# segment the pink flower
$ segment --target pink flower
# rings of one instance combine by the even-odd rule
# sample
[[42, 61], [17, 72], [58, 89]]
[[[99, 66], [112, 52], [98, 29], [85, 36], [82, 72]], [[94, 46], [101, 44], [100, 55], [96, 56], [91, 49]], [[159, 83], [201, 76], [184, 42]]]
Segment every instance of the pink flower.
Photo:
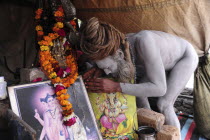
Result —
[[72, 70], [68, 67], [64, 70], [68, 73], [72, 72], [70, 71]]
[[67, 41], [66, 41], [63, 46], [65, 47], [70, 45], [71, 44]]
[[55, 92], [57, 92], [63, 89], [65, 89], [65, 87], [60, 85], [56, 85]]
[[76, 122], [76, 118], [72, 117], [74, 118], [69, 119], [68, 121], [64, 121], [64, 125], [69, 126], [71, 126], [75, 124]]
[[57, 32], [59, 35], [64, 37], [65, 35], [66, 37], [66, 34], [64, 30], [63, 29], [59, 29]]
[[38, 82], [44, 80], [40, 77], [37, 78], [31, 81], [34, 82]]
[[63, 77], [64, 71], [62, 68], [60, 68], [57, 70], [56, 71], [57, 76], [62, 77]]

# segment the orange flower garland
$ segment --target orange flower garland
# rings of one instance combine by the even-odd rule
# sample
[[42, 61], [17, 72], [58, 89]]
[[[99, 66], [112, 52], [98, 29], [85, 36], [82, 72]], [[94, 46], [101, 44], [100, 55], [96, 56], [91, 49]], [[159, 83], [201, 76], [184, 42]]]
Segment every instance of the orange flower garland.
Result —
[[[46, 36], [44, 36], [44, 34], [43, 29], [41, 25], [36, 25], [37, 36], [42, 38], [42, 40], [39, 40], [38, 43], [40, 46], [40, 51], [39, 56], [41, 68], [51, 81], [55, 88], [55, 92], [56, 94], [63, 111], [62, 113], [66, 118], [70, 119], [72, 119], [68, 117], [73, 113], [72, 104], [67, 100], [70, 96], [67, 92], [67, 88], [71, 86], [70, 85], [74, 83], [78, 76], [77, 67], [76, 61], [74, 56], [70, 55], [66, 55], [66, 63], [67, 67], [65, 72], [67, 76], [63, 75], [64, 74], [59, 75], [58, 72], [58, 68], [62, 72], [63, 72], [59, 65], [58, 61], [53, 58], [50, 51], [51, 46], [53, 46], [53, 40], [58, 39], [62, 40], [65, 36], [65, 33], [63, 29], [64, 25], [60, 20], [64, 17], [64, 13], [62, 7], [60, 6], [57, 11], [54, 12], [54, 14], [55, 18], [59, 18], [59, 22], [55, 23], [53, 28], [51, 29], [55, 32], [51, 33], [50, 33]], [[37, 9], [35, 19], [38, 20], [40, 19], [43, 11], [42, 9]], [[77, 24], [73, 21], [69, 22], [74, 24], [71, 26], [75, 26]], [[70, 124], [65, 121], [64, 124]]]

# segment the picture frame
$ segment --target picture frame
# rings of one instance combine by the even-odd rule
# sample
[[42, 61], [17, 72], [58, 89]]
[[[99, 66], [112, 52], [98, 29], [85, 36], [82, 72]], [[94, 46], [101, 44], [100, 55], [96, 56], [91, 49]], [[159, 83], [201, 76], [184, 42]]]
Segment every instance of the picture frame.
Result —
[[[78, 118], [78, 125], [74, 130], [72, 126], [71, 130], [62, 124], [62, 120], [61, 109], [55, 96], [54, 91], [52, 85], [50, 81], [40, 82], [33, 83], [13, 86], [8, 87], [8, 92], [12, 109], [14, 113], [22, 119], [33, 128], [37, 132], [36, 139], [50, 140], [49, 139], [48, 135], [53, 129], [54, 133], [52, 133], [53, 137], [59, 137], [59, 139], [74, 140], [76, 136], [77, 131], [84, 131], [83, 135], [85, 138], [81, 138], [81, 140], [85, 140], [87, 138], [87, 140], [102, 140], [102, 137], [97, 125], [96, 121], [88, 95], [84, 84], [81, 76], [80, 75], [72, 86], [68, 88], [68, 94], [70, 94], [69, 100], [72, 104], [75, 114]], [[81, 126], [81, 130], [75, 130], [79, 128]], [[59, 130], [59, 134], [55, 131], [55, 130]], [[53, 126], [57, 126], [57, 128], [53, 128]]]

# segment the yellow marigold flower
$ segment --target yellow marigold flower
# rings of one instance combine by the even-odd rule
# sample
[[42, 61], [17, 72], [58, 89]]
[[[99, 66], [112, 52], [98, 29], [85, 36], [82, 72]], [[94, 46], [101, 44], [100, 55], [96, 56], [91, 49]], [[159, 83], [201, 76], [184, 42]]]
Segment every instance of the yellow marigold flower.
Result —
[[52, 68], [50, 69], [48, 69], [47, 72], [50, 73], [55, 69]]
[[42, 17], [40, 15], [36, 15], [35, 18], [36, 19], [40, 19]]
[[43, 46], [40, 46], [41, 51], [45, 51], [49, 50], [49, 47], [47, 46], [41, 45]]
[[43, 30], [42, 26], [38, 25], [36, 27], [36, 31], [42, 31]]
[[62, 107], [62, 110], [70, 110], [72, 107], [72, 105], [68, 105], [64, 107]]
[[59, 100], [64, 100], [69, 98], [71, 96], [68, 94], [62, 94], [58, 97], [56, 98]]
[[41, 15], [43, 11], [44, 10], [40, 8], [38, 9], [37, 9], [35, 13], [38, 15]]
[[54, 34], [53, 33], [49, 33], [48, 36], [53, 39], [54, 39]]
[[67, 89], [63, 89], [59, 91], [61, 94], [66, 94], [67, 93]]
[[60, 36], [56, 33], [54, 33], [54, 35], [55, 39], [59, 37]]
[[64, 93], [61, 92], [63, 91], [59, 91], [55, 93], [57, 94], [55, 95], [59, 96]]
[[66, 105], [64, 110], [70, 110], [72, 108], [72, 104], [70, 102], [67, 106]]
[[37, 31], [37, 35], [40, 36], [44, 35], [44, 32], [42, 31]]
[[53, 46], [53, 42], [50, 42], [49, 45], [52, 46]]
[[60, 29], [56, 27], [58, 26], [52, 28], [54, 29], [51, 29], [55, 32], [56, 32]]
[[69, 96], [71, 95], [67, 94], [65, 96], [64, 94], [64, 99], [67, 99], [71, 97]]
[[69, 87], [69, 84], [67, 83], [62, 83], [64, 87]]
[[48, 46], [49, 45], [48, 41], [42, 40], [43, 41], [39, 41], [38, 44], [42, 46], [43, 45]]
[[56, 97], [59, 101], [64, 100], [64, 96], [66, 95], [62, 94], [58, 97]]
[[48, 36], [44, 36], [44, 38], [43, 36], [44, 40], [47, 40], [45, 41], [51, 42], [52, 40], [53, 39]]
[[61, 28], [65, 27], [64, 26], [62, 22], [57, 22], [56, 25], [56, 27]]
[[[50, 70], [51, 68], [52, 70], [52, 65], [50, 64], [45, 66], [42, 68], [46, 71]], [[50, 74], [52, 72], [51, 70]]]
[[42, 61], [46, 60], [45, 57], [41, 57], [39, 58], [41, 62]]
[[68, 105], [69, 103], [69, 101], [65, 100], [61, 100], [60, 103], [62, 105]]
[[74, 79], [70, 79], [69, 82], [71, 84], [72, 84], [76, 81]]
[[49, 64], [50, 62], [47, 60], [46, 60], [42, 62], [43, 67], [44, 66]]
[[[57, 77], [51, 80], [51, 81], [53, 84], [61, 82], [61, 81], [60, 77]], [[58, 95], [57, 92], [56, 94]]]
[[50, 78], [52, 79], [57, 77], [57, 74], [54, 72], [50, 74], [49, 77]]

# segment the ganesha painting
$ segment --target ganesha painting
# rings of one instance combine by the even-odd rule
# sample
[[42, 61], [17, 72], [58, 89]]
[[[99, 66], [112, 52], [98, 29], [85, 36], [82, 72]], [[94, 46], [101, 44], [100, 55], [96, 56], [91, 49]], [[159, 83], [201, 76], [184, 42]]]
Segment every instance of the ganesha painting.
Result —
[[135, 135], [134, 129], [137, 128], [137, 117], [135, 111], [136, 113], [136, 102], [135, 97], [117, 92], [115, 93], [108, 93], [110, 94], [104, 93], [98, 93], [100, 94], [94, 93], [89, 93], [89, 97], [96, 117], [101, 132], [104, 139], [119, 140], [134, 140], [136, 136]]

